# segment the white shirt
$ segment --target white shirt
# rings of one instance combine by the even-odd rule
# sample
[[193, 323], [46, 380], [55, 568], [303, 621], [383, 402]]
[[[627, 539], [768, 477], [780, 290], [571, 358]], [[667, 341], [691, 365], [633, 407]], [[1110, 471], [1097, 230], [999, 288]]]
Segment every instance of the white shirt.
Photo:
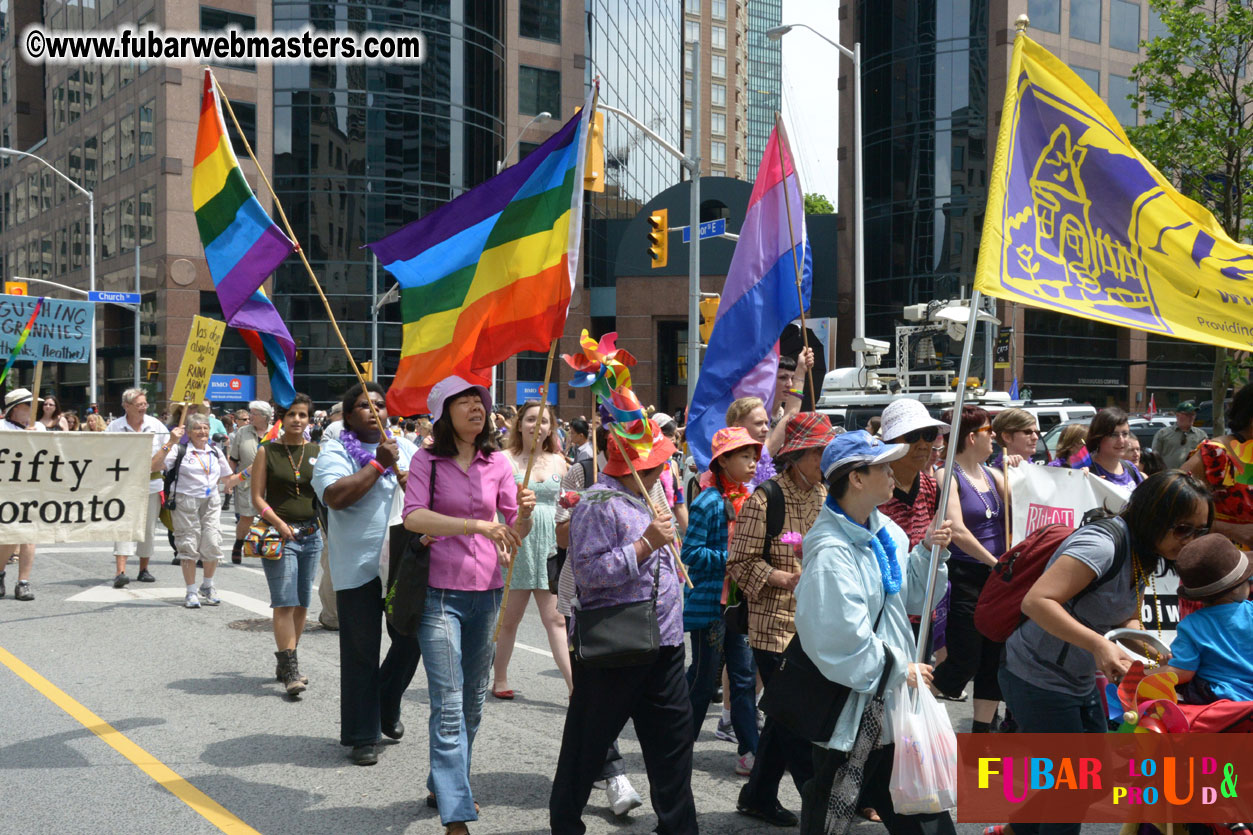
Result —
[[[0, 419], [0, 430], [7, 431], [27, 431], [27, 427], [21, 426], [6, 419]], [[41, 423], [37, 422], [31, 431], [45, 431], [48, 429]]]
[[[231, 473], [229, 463], [219, 448], [209, 445], [203, 450], [199, 450], [189, 443], [177, 477], [176, 494], [197, 497], [205, 497], [216, 491], [221, 478]], [[178, 444], [167, 453], [164, 466], [167, 470], [175, 464], [180, 448]]]
[[[162, 446], [169, 442], [170, 433], [161, 421], [145, 413], [139, 432], [153, 433], [152, 455], [156, 454]], [[137, 431], [130, 426], [125, 415], [110, 422], [105, 432], [134, 432]], [[162, 490], [163, 484], [161, 477], [150, 479], [149, 486], [149, 493], [157, 493]]]
[[343, 424], [342, 420], [335, 420], [324, 427], [322, 437], [331, 439], [338, 440], [343, 429]]

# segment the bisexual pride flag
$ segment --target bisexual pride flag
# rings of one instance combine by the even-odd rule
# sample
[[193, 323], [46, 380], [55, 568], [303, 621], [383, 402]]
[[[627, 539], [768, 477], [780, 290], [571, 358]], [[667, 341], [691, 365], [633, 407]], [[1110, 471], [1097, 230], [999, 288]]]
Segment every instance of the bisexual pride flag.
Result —
[[192, 179], [193, 207], [205, 255], [227, 324], [239, 330], [254, 354], [267, 368], [273, 397], [280, 406], [289, 406], [295, 395], [293, 375], [296, 348], [287, 327], [261, 287], [280, 263], [295, 250], [295, 245], [270, 219], [249, 187], [231, 147], [211, 71], [206, 68]]
[[713, 434], [725, 425], [725, 411], [734, 400], [746, 396], [760, 396], [770, 412], [774, 395], [779, 356], [777, 343], [785, 327], [803, 313], [796, 285], [796, 262], [802, 270], [801, 294], [807, 309], [810, 300], [812, 257], [806, 234], [803, 193], [784, 130], [779, 122], [767, 142], [721, 298], [690, 411], [686, 437], [700, 469], [708, 469]]

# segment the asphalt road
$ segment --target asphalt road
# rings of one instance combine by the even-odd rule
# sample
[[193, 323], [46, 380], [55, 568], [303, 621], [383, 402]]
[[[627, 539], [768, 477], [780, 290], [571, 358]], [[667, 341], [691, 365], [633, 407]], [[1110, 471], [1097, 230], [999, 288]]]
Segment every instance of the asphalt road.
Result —
[[[275, 679], [266, 583], [255, 559], [237, 567], [225, 561], [217, 574], [222, 606], [184, 610], [182, 579], [163, 540], [152, 568], [158, 582], [112, 590], [113, 560], [108, 543], [39, 547], [33, 577], [34, 602], [15, 601], [16, 565], [8, 566], [8, 596], [0, 600], [0, 737], [0, 833], [268, 833], [441, 833], [438, 814], [424, 805], [427, 764], [427, 694], [421, 667], [404, 700], [404, 740], [382, 747], [378, 766], [353, 767], [338, 741], [338, 647], [336, 635], [316, 625], [317, 596], [300, 650], [301, 667], [311, 683], [300, 702], [288, 701]], [[551, 659], [537, 613], [531, 611], [523, 622], [509, 680], [519, 695], [512, 703], [488, 699], [475, 748], [473, 787], [483, 810], [474, 833], [541, 833], [547, 831], [547, 802], [565, 714], [566, 689]], [[693, 785], [702, 833], [781, 832], [734, 813], [735, 800], [744, 778], [734, 775], [735, 747], [713, 737], [718, 710], [712, 707], [694, 757]], [[638, 744], [628, 724], [620, 747], [645, 805], [621, 820], [609, 813], [603, 791], [594, 791], [584, 819], [591, 833], [648, 833], [655, 825]], [[969, 728], [969, 703], [947, 704], [959, 732]], [[799, 812], [799, 796], [787, 781], [779, 796], [784, 806]], [[977, 835], [981, 825], [958, 825], [962, 835]], [[879, 825], [861, 824], [859, 833], [883, 832]], [[234, 540], [224, 523], [224, 542]]]

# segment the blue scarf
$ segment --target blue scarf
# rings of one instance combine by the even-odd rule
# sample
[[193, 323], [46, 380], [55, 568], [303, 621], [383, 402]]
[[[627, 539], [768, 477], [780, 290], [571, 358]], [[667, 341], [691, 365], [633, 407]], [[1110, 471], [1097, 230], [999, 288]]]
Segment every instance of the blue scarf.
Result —
[[[870, 544], [878, 565], [886, 594], [898, 594], [902, 580], [901, 571], [897, 556], [895, 543], [886, 527], [883, 526], [871, 536]], [[869, 530], [867, 526], [852, 520], [832, 495], [827, 495], [826, 506], [836, 514], [843, 516], [851, 522]]]

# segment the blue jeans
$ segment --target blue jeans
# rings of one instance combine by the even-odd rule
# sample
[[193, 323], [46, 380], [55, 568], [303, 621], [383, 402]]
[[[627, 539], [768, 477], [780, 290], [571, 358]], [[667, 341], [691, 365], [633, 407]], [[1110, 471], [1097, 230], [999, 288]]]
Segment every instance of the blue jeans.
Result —
[[272, 608], [289, 607], [309, 608], [313, 581], [317, 570], [322, 548], [322, 536], [320, 531], [316, 530], [301, 539], [284, 542], [279, 559], [261, 559], [262, 565], [269, 588]]
[[[1095, 687], [1090, 693], [1080, 696], [1038, 688], [1010, 672], [1003, 664], [999, 672], [999, 682], [1007, 708], [1011, 710], [1021, 733], [1105, 733], [1108, 728], [1099, 693]], [[1024, 823], [1014, 820], [1012, 824], [1015, 835], [1079, 835], [1081, 823]], [[1024, 805], [1023, 812], [1030, 814], [1031, 803]]]
[[472, 746], [479, 725], [494, 654], [492, 634], [503, 590], [465, 591], [428, 588], [419, 634], [422, 659], [428, 682], [431, 712], [429, 726], [430, 752], [430, 772], [426, 786], [436, 797], [443, 824], [477, 820], [469, 778]]
[[739, 634], [726, 634], [724, 623], [720, 620], [707, 627], [691, 631], [692, 662], [687, 671], [687, 679], [692, 703], [693, 723], [693, 740], [697, 738], [716, 689], [719, 655], [724, 652], [731, 693], [731, 722], [736, 734], [739, 754], [757, 753], [759, 735], [757, 720], [755, 690], [756, 670], [752, 653], [746, 636]]

